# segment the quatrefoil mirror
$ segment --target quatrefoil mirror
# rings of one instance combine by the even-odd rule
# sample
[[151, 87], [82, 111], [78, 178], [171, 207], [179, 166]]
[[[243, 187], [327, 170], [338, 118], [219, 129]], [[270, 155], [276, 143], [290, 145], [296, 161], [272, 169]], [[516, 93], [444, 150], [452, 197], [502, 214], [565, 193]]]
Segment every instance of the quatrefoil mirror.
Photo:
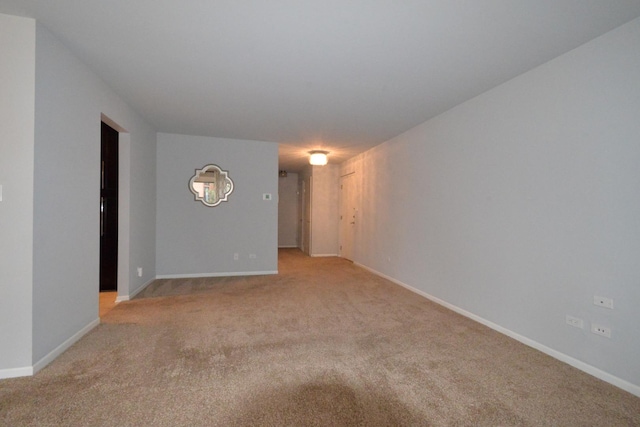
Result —
[[200, 169], [195, 169], [195, 175], [189, 180], [189, 188], [194, 195], [196, 201], [200, 201], [207, 206], [213, 207], [228, 199], [233, 190], [233, 182], [228, 175], [228, 172], [213, 164], [209, 164]]

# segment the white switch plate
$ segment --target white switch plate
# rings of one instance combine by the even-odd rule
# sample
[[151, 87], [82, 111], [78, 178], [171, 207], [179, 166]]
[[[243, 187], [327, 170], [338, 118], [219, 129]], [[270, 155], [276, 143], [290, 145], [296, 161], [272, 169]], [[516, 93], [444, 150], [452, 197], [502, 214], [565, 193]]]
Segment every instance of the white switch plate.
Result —
[[142, 267], [138, 267], [137, 270], [138, 277], [142, 277], [143, 273], [143, 269]]
[[271, 193], [264, 193], [263, 196], [263, 200], [272, 200], [272, 196]]
[[0, 201], [2, 201], [2, 185], [0, 185]]
[[599, 296], [594, 296], [594, 305], [604, 307], [604, 308], [613, 309], [613, 300], [610, 298], [603, 297]]
[[577, 328], [581, 328], [581, 330], [584, 326], [584, 323], [582, 319], [570, 315], [566, 315], [566, 323]]
[[592, 324], [591, 327], [591, 332], [595, 334], [609, 338], [611, 338], [611, 328], [606, 327], [594, 324]]

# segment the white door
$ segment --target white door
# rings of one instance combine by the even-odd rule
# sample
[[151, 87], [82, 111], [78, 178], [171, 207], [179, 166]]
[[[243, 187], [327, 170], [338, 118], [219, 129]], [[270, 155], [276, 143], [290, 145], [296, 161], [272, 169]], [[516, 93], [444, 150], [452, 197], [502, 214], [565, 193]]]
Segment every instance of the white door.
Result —
[[356, 197], [355, 178], [355, 173], [341, 177], [340, 188], [341, 189], [340, 196], [340, 256], [353, 261], [353, 249], [355, 237], [355, 232], [357, 217]]
[[302, 181], [302, 189], [303, 193], [301, 198], [302, 202], [301, 229], [302, 227], [301, 240], [302, 251], [310, 256], [311, 240], [311, 176], [308, 180]]
[[304, 237], [303, 236], [303, 231], [304, 209], [303, 199], [304, 189], [304, 181], [300, 180], [298, 182], [297, 194], [298, 208], [297, 214], [298, 218], [297, 231], [296, 229], [297, 239], [297, 247], [301, 250], [303, 250]]

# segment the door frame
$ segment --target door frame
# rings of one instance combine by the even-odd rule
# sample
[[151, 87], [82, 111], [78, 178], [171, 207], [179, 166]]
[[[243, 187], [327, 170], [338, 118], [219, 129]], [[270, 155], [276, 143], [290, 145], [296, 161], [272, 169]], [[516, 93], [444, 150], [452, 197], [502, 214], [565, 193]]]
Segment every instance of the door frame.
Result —
[[100, 122], [104, 122], [117, 131], [119, 135], [118, 140], [119, 157], [118, 164], [119, 169], [118, 184], [118, 247], [117, 270], [117, 295], [116, 302], [129, 300], [130, 296], [130, 280], [129, 276], [130, 252], [130, 173], [131, 156], [130, 145], [130, 133], [116, 122], [103, 113], [101, 113]]
[[119, 132], [105, 122], [101, 120], [101, 147], [100, 166], [101, 170], [100, 187], [100, 260], [99, 264], [100, 272], [99, 288], [100, 292], [117, 292], [118, 242], [118, 233], [119, 211], [118, 202], [119, 196], [118, 192], [119, 186]]

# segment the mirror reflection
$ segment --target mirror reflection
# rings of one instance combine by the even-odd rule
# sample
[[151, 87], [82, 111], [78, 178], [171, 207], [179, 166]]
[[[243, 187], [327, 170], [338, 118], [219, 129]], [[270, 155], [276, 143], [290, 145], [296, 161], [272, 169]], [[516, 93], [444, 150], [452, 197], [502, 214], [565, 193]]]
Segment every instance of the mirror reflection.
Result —
[[190, 180], [189, 187], [194, 196], [196, 201], [200, 201], [208, 206], [216, 206], [227, 199], [233, 190], [233, 182], [228, 175], [228, 171], [224, 171], [215, 164], [205, 165], [202, 169], [196, 169], [195, 174]]

